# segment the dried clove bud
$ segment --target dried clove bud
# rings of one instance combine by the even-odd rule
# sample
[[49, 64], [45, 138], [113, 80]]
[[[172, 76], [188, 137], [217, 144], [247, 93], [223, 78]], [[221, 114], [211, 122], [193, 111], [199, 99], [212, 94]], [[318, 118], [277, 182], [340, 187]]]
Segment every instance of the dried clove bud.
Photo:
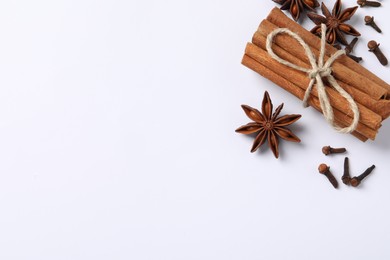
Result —
[[350, 174], [349, 171], [349, 158], [347, 157], [345, 157], [344, 162], [344, 172], [342, 177], [342, 181], [345, 185], [349, 185], [351, 180]]
[[[356, 36], [348, 45], [347, 44], [345, 48], [346, 56], [347, 56], [352, 59], [356, 62], [358, 63], [363, 60], [362, 57], [358, 57], [354, 55], [351, 54], [352, 51], [355, 45], [358, 40], [358, 39]], [[342, 50], [341, 45], [337, 44], [335, 44], [334, 47], [339, 50]]]
[[376, 30], [377, 32], [381, 33], [382, 31], [377, 25], [374, 21], [374, 17], [372, 16], [365, 16], [364, 20], [366, 25], [370, 26]]
[[330, 167], [325, 164], [320, 164], [318, 168], [320, 174], [324, 174], [328, 179], [333, 186], [333, 187], [337, 189], [338, 185], [338, 183], [336, 179], [330, 171]]
[[386, 65], [388, 64], [388, 60], [387, 59], [382, 52], [379, 47], [380, 44], [373, 40], [370, 40], [367, 45], [369, 49], [369, 51], [373, 52], [376, 56], [381, 64], [385, 66]]
[[353, 49], [356, 44], [358, 40], [358, 39], [356, 36], [347, 46], [346, 44], [345, 50], [346, 54], [350, 54], [353, 50]]
[[372, 165], [372, 166], [365, 170], [365, 172], [364, 172], [360, 175], [356, 177], [353, 177], [350, 182], [351, 186], [355, 187], [359, 186], [362, 180], [370, 174], [371, 174], [371, 173], [375, 167], [375, 165]]
[[322, 152], [326, 155], [338, 153], [342, 153], [346, 152], [346, 149], [344, 148], [334, 148], [329, 146], [325, 146], [322, 148]]
[[347, 56], [353, 60], [358, 63], [362, 61], [363, 60], [362, 57], [358, 57], [354, 55], [350, 54], [346, 54]]
[[377, 7], [381, 6], [381, 3], [379, 2], [374, 1], [362, 0], [357, 0], [357, 4], [361, 6], [360, 7], [368, 6], [371, 7]]

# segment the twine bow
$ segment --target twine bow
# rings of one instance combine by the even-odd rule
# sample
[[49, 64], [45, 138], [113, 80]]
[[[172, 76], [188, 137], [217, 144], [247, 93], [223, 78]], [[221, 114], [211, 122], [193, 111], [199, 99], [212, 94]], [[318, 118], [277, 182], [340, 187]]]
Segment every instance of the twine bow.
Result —
[[[359, 111], [356, 103], [352, 97], [342, 88], [339, 85], [332, 75], [332, 70], [331, 66], [335, 60], [345, 53], [345, 50], [340, 50], [334, 53], [324, 64], [324, 60], [326, 39], [325, 33], [326, 33], [326, 24], [321, 24], [322, 32], [320, 54], [317, 62], [315, 57], [309, 46], [307, 44], [300, 36], [286, 28], [278, 28], [271, 32], [267, 37], [266, 48], [271, 57], [280, 63], [297, 70], [307, 73], [309, 78], [311, 79], [304, 96], [303, 103], [304, 107], [308, 107], [307, 103], [314, 84], [317, 83], [318, 96], [324, 116], [330, 125], [339, 132], [344, 133], [349, 133], [355, 130], [359, 121]], [[287, 34], [299, 42], [304, 49], [312, 68], [310, 69], [298, 66], [281, 58], [274, 53], [272, 49], [273, 40], [275, 36], [283, 33]], [[348, 126], [344, 128], [338, 127], [334, 122], [334, 116], [333, 109], [329, 101], [322, 78], [326, 78], [330, 85], [343, 97], [347, 100], [354, 115], [352, 123]]]

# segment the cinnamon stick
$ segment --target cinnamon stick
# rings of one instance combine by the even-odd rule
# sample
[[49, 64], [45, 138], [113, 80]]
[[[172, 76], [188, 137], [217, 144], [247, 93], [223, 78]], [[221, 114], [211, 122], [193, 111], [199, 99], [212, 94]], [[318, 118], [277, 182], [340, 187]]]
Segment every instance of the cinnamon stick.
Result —
[[[248, 43], [244, 53], [254, 59], [260, 63], [265, 64], [272, 70], [280, 73], [286, 79], [290, 81], [304, 91], [306, 91], [308, 85], [310, 80], [303, 72], [297, 71], [294, 70], [292, 74], [291, 71], [292, 69], [280, 63], [272, 58], [268, 53], [268, 52], [260, 48], [253, 44]], [[363, 124], [375, 131], [380, 127], [382, 121], [381, 117], [365, 107], [359, 104], [357, 104], [360, 114], [359, 123]], [[330, 88], [326, 88], [326, 92], [329, 98], [330, 103], [332, 107], [344, 112], [352, 121], [353, 117], [353, 113], [350, 109], [348, 102], [337, 93], [334, 89]], [[318, 98], [318, 94], [315, 87], [312, 92], [314, 96]]]
[[[261, 64], [247, 55], [243, 55], [242, 64], [255, 71], [259, 74], [275, 83], [298, 98], [302, 100], [305, 92], [300, 88], [274, 71], [269, 68], [268, 69], [268, 65]], [[374, 140], [376, 135], [376, 131], [375, 131], [360, 123], [359, 123], [356, 129], [352, 134], [359, 139], [365, 142], [368, 138]], [[335, 123], [342, 127], [345, 127], [352, 122], [352, 119], [337, 109], [334, 109], [334, 113]], [[322, 111], [320, 105], [319, 99], [311, 95], [310, 95], [308, 102], [310, 106], [311, 106], [320, 112]]]
[[[356, 87], [353, 83], [358, 83], [357, 85], [365, 87], [362, 91], [368, 94], [372, 92], [371, 90], [375, 88], [375, 95], [372, 96], [377, 99], [383, 99], [390, 98], [390, 85], [362, 66], [345, 56], [341, 56], [334, 64], [335, 65], [334, 69], [335, 71], [339, 70], [339, 64], [351, 71], [351, 73], [345, 74], [340, 73], [337, 78]], [[275, 25], [281, 28], [287, 28], [299, 34], [306, 43], [313, 49], [319, 50], [320, 44], [320, 39], [286, 16], [282, 11], [275, 7], [268, 16], [267, 19], [268, 20]], [[325, 55], [328, 58], [338, 50], [332, 46], [327, 44]], [[382, 89], [382, 95], [380, 95], [380, 89]]]
[[[339, 85], [348, 93], [352, 96], [357, 103], [362, 105], [380, 116], [382, 120], [387, 118], [390, 114], [390, 100], [375, 100], [371, 97], [365, 93], [341, 81], [338, 81]], [[288, 52], [276, 44], [272, 47], [275, 54], [276, 54], [281, 58], [292, 63], [305, 68], [310, 68], [309, 62], [306, 58], [306, 62], [300, 59], [295, 55]], [[257, 31], [253, 37], [252, 42], [257, 46], [265, 50], [266, 48], [266, 36]]]
[[[342, 81], [358, 89], [372, 97], [373, 99], [378, 100], [383, 99], [387, 94], [386, 90], [371, 80], [365, 75], [360, 74], [352, 70], [348, 67], [337, 61], [343, 57], [343, 55], [332, 64], [333, 74], [336, 80]], [[304, 61], [308, 63], [308, 58], [303, 48], [296, 40], [289, 36], [284, 34], [281, 34], [274, 38], [274, 43], [288, 52], [292, 53]], [[309, 33], [310, 37], [303, 38], [299, 30], [298, 32], [294, 31], [299, 34], [306, 43], [310, 46], [313, 53], [318, 58], [320, 45], [316, 46], [313, 42], [318, 42], [319, 44], [320, 39], [314, 35]], [[261, 34], [266, 36], [274, 30], [280, 28], [268, 20], [263, 20], [258, 29]], [[325, 55], [325, 60], [329, 59], [329, 55]], [[287, 28], [291, 29], [290, 23]], [[299, 26], [304, 32], [306, 30]], [[273, 16], [269, 15], [268, 18], [272, 17], [274, 20]], [[291, 24], [296, 23], [291, 20]], [[256, 42], [256, 39], [252, 40]]]

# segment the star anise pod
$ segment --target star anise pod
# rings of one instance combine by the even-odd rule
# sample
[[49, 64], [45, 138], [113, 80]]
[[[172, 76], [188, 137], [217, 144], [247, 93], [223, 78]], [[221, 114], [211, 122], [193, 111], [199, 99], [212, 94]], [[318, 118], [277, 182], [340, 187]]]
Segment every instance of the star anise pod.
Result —
[[273, 114], [273, 106], [268, 92], [266, 90], [262, 103], [262, 113], [256, 109], [246, 105], [242, 105], [243, 110], [250, 119], [254, 121], [240, 127], [235, 131], [239, 133], [248, 134], [257, 133], [251, 152], [254, 152], [268, 140], [268, 144], [277, 159], [279, 156], [279, 138], [289, 141], [296, 142], [300, 142], [300, 139], [290, 130], [285, 126], [291, 125], [302, 116], [297, 114], [286, 115], [278, 117], [283, 107], [283, 103], [279, 105]]
[[304, 9], [306, 9], [310, 11], [314, 11], [315, 8], [319, 7], [319, 2], [316, 0], [272, 0], [275, 2], [283, 6], [280, 7], [281, 10], [285, 10], [289, 9], [290, 12], [292, 16], [296, 21], [299, 19], [300, 15]]
[[324, 3], [321, 4], [321, 9], [324, 16], [319, 15], [315, 13], [311, 12], [306, 15], [317, 25], [310, 31], [314, 34], [321, 36], [321, 24], [323, 23], [327, 25], [326, 38], [327, 42], [332, 45], [337, 41], [344, 45], [349, 45], [344, 35], [345, 34], [356, 36], [360, 36], [360, 33], [350, 25], [343, 22], [350, 20], [358, 8], [358, 6], [348, 8], [341, 12], [341, 0], [337, 0], [335, 4], [331, 13]]

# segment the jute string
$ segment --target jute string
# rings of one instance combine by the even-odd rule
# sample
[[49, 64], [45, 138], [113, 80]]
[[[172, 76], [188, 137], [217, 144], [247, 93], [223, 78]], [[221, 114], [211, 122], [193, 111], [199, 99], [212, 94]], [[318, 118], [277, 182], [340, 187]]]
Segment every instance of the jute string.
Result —
[[[317, 62], [315, 57], [309, 46], [304, 41], [300, 36], [286, 28], [279, 28], [274, 30], [267, 36], [266, 49], [271, 57], [280, 63], [297, 70], [307, 73], [310, 80], [310, 82], [304, 96], [303, 103], [304, 107], [308, 107], [307, 103], [314, 85], [316, 83], [318, 94], [318, 96], [323, 114], [330, 125], [339, 132], [344, 133], [349, 133], [355, 130], [359, 121], [359, 110], [355, 101], [343, 88], [342, 89], [332, 75], [332, 70], [331, 66], [335, 60], [345, 53], [345, 50], [340, 50], [334, 53], [324, 64], [324, 60], [326, 40], [326, 24], [321, 25], [322, 32], [320, 54]], [[273, 52], [272, 47], [274, 37], [283, 33], [288, 35], [297, 40], [304, 49], [312, 68], [310, 69], [299, 66], [283, 59], [278, 56]], [[333, 109], [329, 101], [322, 78], [326, 78], [330, 85], [343, 97], [347, 100], [354, 116], [352, 122], [349, 127], [342, 128], [334, 124], [334, 116]]]

